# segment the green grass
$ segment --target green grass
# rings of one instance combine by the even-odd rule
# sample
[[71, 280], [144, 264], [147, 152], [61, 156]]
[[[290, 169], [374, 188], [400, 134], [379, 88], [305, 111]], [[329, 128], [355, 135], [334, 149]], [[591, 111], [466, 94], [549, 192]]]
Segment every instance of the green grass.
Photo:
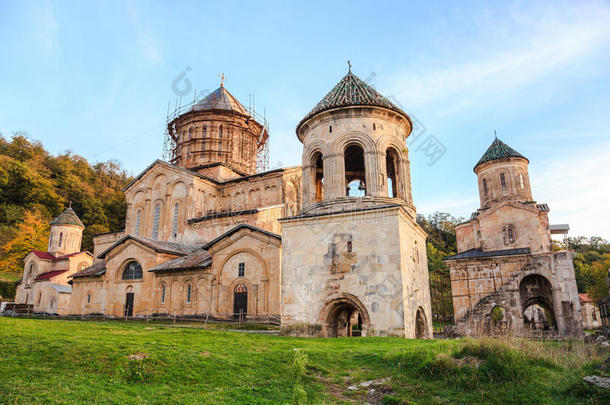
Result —
[[[371, 400], [366, 390], [348, 391], [347, 386], [368, 380], [390, 377], [378, 390], [384, 393], [374, 399], [383, 403], [558, 403], [608, 403], [609, 394], [580, 382], [583, 376], [595, 373], [592, 366], [607, 357], [610, 353], [578, 342], [545, 342], [481, 340], [409, 340], [392, 338], [304, 339], [138, 323], [18, 319], [0, 318], [0, 403], [62, 402], [61, 403], [309, 403], [363, 402]], [[145, 354], [143, 360], [129, 360], [128, 355]], [[476, 368], [471, 361], [457, 362], [464, 357], [480, 364]]]
[[1, 272], [0, 275], [0, 281], [14, 282], [21, 278], [21, 273], [5, 272]]

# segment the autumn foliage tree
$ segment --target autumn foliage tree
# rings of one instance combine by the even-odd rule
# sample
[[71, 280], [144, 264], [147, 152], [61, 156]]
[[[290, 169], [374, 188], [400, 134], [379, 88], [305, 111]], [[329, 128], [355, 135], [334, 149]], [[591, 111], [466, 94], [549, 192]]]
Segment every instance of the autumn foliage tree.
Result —
[[49, 154], [39, 142], [30, 140], [26, 133], [14, 133], [12, 138], [7, 140], [0, 133], [0, 231], [1, 261], [0, 272], [19, 272], [23, 269], [20, 261], [32, 248], [46, 249], [48, 235], [46, 225], [70, 203], [86, 227], [84, 232], [82, 249], [92, 250], [92, 238], [94, 234], [121, 230], [124, 224], [126, 208], [124, 195], [121, 190], [132, 180], [118, 162], [112, 161], [91, 164], [85, 159], [68, 151], [56, 156]]

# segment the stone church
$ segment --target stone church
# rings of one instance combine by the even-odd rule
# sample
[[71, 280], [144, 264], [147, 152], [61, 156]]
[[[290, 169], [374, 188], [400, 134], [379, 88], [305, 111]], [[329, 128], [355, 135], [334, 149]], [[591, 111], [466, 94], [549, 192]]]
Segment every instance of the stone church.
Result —
[[458, 253], [444, 259], [449, 265], [456, 327], [459, 334], [474, 336], [485, 334], [510, 334], [523, 336], [549, 333], [561, 336], [573, 336], [581, 333], [581, 313], [571, 251], [553, 251], [548, 215], [549, 209], [548, 204], [540, 204], [533, 199], [528, 172], [528, 159], [496, 138], [473, 169], [478, 179], [479, 196], [481, 207], [473, 213], [469, 220], [456, 226], [457, 247]]
[[432, 331], [425, 234], [415, 221], [416, 211], [412, 201], [409, 156], [405, 141], [413, 128], [409, 116], [350, 71], [298, 124], [295, 133], [303, 145], [302, 165], [257, 173], [257, 156], [268, 137], [267, 128], [222, 86], [167, 122], [173, 153], [169, 162], [156, 160], [124, 189], [128, 209], [124, 231], [94, 237], [94, 253], [79, 252], [83, 226], [70, 208], [52, 223], [48, 252], [32, 252], [26, 258], [24, 276], [18, 291], [18, 301], [33, 304], [36, 311], [66, 314], [102, 314], [113, 317], [183, 316], [221, 319], [280, 320], [284, 329], [293, 333], [325, 336], [390, 335], [409, 337], [430, 337]]

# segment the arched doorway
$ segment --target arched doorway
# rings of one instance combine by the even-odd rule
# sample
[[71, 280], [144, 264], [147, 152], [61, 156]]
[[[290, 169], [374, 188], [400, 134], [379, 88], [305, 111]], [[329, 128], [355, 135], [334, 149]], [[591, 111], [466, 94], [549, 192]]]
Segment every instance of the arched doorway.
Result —
[[362, 303], [354, 296], [347, 294], [343, 294], [337, 297], [331, 298], [324, 306], [320, 315], [320, 319], [323, 324], [323, 335], [326, 337], [338, 337], [365, 336], [370, 323], [368, 312]]
[[126, 297], [124, 311], [124, 316], [127, 317], [131, 317], [133, 316], [134, 306], [134, 290], [132, 286], [131, 285], [126, 288]]
[[247, 306], [248, 296], [247, 287], [243, 284], [238, 284], [234, 290], [234, 301], [233, 316], [235, 319], [244, 320], [247, 314]]
[[428, 338], [428, 327], [426, 319], [425, 313], [422, 307], [419, 307], [416, 313], [415, 330], [415, 337], [418, 339], [423, 339]]
[[556, 330], [556, 320], [553, 303], [552, 286], [548, 279], [540, 275], [533, 274], [524, 277], [520, 284], [519, 290], [522, 307], [523, 320], [525, 328], [533, 330], [545, 330], [549, 331]]

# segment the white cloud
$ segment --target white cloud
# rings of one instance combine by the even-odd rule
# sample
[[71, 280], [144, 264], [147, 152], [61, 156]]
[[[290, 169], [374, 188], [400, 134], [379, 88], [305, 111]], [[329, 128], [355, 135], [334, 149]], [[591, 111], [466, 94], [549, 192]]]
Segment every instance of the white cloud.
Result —
[[540, 202], [547, 202], [551, 209], [549, 217], [551, 223], [569, 223], [571, 236], [600, 236], [610, 240], [610, 216], [608, 212], [610, 204], [610, 141], [553, 156], [530, 169], [533, 197]]
[[414, 71], [412, 66], [388, 79], [398, 94], [408, 95], [410, 107], [433, 106], [439, 108], [438, 102], [448, 101], [448, 113], [470, 107], [485, 95], [505, 93], [574, 63], [579, 63], [583, 57], [595, 50], [610, 45], [610, 6], [604, 3], [586, 4], [575, 2], [563, 8], [555, 7], [540, 14], [516, 8], [502, 20], [498, 15], [492, 19], [486, 14], [480, 29], [494, 38], [485, 48], [483, 53], [465, 45], [457, 60], [444, 60], [445, 68]]

